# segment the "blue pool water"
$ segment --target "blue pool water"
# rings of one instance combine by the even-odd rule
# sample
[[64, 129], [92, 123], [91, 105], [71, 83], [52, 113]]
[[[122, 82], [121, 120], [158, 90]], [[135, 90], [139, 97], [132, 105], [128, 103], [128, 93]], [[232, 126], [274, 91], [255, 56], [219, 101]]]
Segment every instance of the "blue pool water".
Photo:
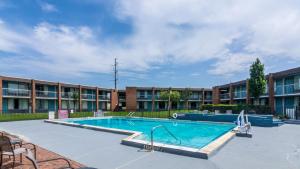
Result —
[[162, 128], [158, 128], [154, 133], [154, 141], [157, 142], [183, 146], [195, 148], [199, 148], [203, 147], [222, 135], [231, 130], [236, 126], [234, 124], [224, 123], [200, 122], [194, 122], [175, 120], [161, 120], [157, 119], [135, 118], [131, 118], [111, 117], [113, 118], [96, 119], [72, 120], [68, 120], [68, 122], [84, 125], [84, 124], [88, 125], [99, 126], [103, 127], [135, 131], [142, 132], [143, 134], [135, 139], [150, 141], [152, 127], [160, 125], [164, 125], [168, 130], [176, 136], [178, 140], [177, 140], [169, 134]]

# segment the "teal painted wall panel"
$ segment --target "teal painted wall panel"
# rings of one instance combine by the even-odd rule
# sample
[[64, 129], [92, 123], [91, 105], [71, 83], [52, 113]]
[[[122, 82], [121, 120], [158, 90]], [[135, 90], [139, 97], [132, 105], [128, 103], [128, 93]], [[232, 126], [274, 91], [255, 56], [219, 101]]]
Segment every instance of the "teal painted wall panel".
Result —
[[152, 102], [147, 102], [147, 110], [150, 111], [152, 110]]
[[283, 98], [276, 98], [275, 101], [275, 106], [276, 114], [281, 115], [283, 114], [283, 107], [284, 109], [283, 104]]
[[286, 97], [284, 100], [284, 105], [285, 109], [290, 108], [288, 109], [294, 108], [294, 104], [295, 106], [294, 101], [295, 103], [294, 99], [295, 101], [294, 97]]
[[49, 111], [56, 111], [55, 102], [55, 100], [49, 100], [48, 103], [48, 107]]
[[53, 92], [57, 91], [56, 90], [55, 86], [48, 86], [48, 90]]
[[8, 109], [8, 99], [3, 99], [2, 103], [2, 107], [3, 111], [2, 109], [3, 113], [7, 113]]
[[8, 88], [8, 82], [4, 81], [3, 80], [2, 87], [4, 88]]

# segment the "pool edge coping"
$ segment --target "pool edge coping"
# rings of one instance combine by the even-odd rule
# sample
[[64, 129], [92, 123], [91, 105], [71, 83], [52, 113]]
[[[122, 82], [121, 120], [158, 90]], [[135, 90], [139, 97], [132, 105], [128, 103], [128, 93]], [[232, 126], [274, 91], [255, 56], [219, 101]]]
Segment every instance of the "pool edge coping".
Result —
[[[180, 146], [174, 145], [155, 142], [153, 144], [153, 148], [155, 151], [159, 151], [180, 155], [192, 157], [204, 159], [207, 159], [213, 155], [219, 150], [235, 136], [235, 133], [236, 127], [231, 130], [225, 133], [221, 136], [211, 142], [203, 147], [198, 149], [199, 148], [193, 148], [184, 146]], [[127, 130], [118, 129], [103, 127], [88, 125], [82, 125], [70, 122], [63, 121], [63, 119], [58, 119], [50, 120], [44, 120], [44, 122], [48, 123], [59, 124], [68, 126], [88, 129], [93, 130], [113, 133], [118, 134], [127, 135], [129, 136], [121, 140], [121, 144], [129, 146], [131, 146], [139, 148], [150, 148], [146, 146], [151, 146], [149, 141], [146, 141], [135, 139], [138, 136], [142, 134], [142, 132]], [[80, 118], [83, 119], [93, 119], [91, 118]], [[110, 116], [106, 117], [103, 118], [110, 118]], [[72, 118], [75, 119], [80, 119], [78, 118]], [[97, 117], [100, 119], [101, 119], [101, 117]]]

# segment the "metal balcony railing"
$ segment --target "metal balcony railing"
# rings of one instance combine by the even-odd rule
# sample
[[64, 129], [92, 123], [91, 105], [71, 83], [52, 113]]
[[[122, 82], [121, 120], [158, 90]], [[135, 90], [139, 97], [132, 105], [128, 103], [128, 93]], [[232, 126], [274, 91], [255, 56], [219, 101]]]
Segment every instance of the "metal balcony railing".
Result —
[[289, 85], [285, 85], [284, 88], [284, 94], [294, 94], [295, 92], [295, 84], [291, 84]]
[[62, 92], [61, 95], [62, 98], [72, 98], [73, 92]]
[[81, 94], [81, 98], [83, 99], [94, 100], [96, 99], [96, 95], [94, 94]]
[[220, 99], [229, 99], [230, 97], [229, 93], [223, 93], [225, 94], [220, 94]]
[[189, 100], [198, 100], [203, 97], [198, 95], [197, 95], [193, 95], [189, 97]]
[[57, 96], [57, 92], [53, 91], [41, 91], [37, 90], [36, 93], [36, 97], [47, 98], [56, 98]]
[[152, 99], [152, 95], [139, 95], [138, 94], [137, 99]]
[[127, 98], [124, 96], [118, 96], [120, 100], [125, 100]]
[[5, 96], [13, 96], [26, 97], [30, 97], [31, 95], [31, 90], [23, 89], [19, 89], [7, 88], [3, 88], [2, 91], [3, 91], [2, 95]]
[[290, 84], [288, 85], [279, 85], [275, 87], [275, 95], [285, 95], [298, 93], [297, 89], [296, 91], [295, 89], [295, 85], [297, 84]]
[[99, 100], [109, 100], [110, 98], [110, 96], [104, 95], [99, 95]]
[[246, 98], [247, 94], [247, 92], [246, 91], [242, 91], [240, 92], [234, 92], [234, 98]]
[[205, 100], [212, 100], [212, 96], [210, 95], [206, 96], [205, 95]]

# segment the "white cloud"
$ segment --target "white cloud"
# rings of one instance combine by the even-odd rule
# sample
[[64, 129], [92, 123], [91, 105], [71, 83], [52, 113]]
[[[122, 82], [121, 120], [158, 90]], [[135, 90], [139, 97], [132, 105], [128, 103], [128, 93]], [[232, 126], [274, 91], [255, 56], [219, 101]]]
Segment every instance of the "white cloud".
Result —
[[57, 12], [58, 11], [56, 7], [52, 4], [44, 2], [40, 2], [40, 6], [43, 11], [48, 12]]
[[[294, 0], [283, 1], [263, 0], [254, 0], [248, 1], [240, 0], [220, 1], [214, 0], [210, 1], [204, 0], [178, 0], [168, 1], [154, 0], [150, 1], [132, 0], [121, 0], [120, 3], [118, 16], [122, 19], [129, 18], [134, 21], [135, 33], [130, 39], [137, 51], [141, 48], [157, 51], [154, 55], [156, 59], [165, 60], [169, 55], [175, 62], [186, 63], [212, 59], [217, 61], [209, 72], [210, 73], [221, 75], [230, 75], [243, 71], [244, 67], [238, 64], [249, 65], [252, 61], [254, 56], [260, 56], [262, 60], [271, 56], [286, 59], [300, 60], [299, 52], [300, 48], [300, 23], [297, 21], [300, 20], [300, 5], [298, 1]], [[247, 39], [245, 46], [237, 53], [231, 50], [229, 46], [235, 39]], [[225, 62], [226, 64], [221, 72], [219, 65]], [[144, 47], [139, 47], [140, 43]]]
[[229, 55], [224, 57], [224, 59], [220, 59], [213, 65], [213, 69], [209, 70], [209, 73], [216, 75], [222, 75], [231, 76], [238, 72], [243, 71], [248, 71], [251, 63], [256, 59], [256, 57], [252, 55], [238, 54], [229, 54]]
[[[133, 25], [133, 33], [121, 40], [103, 40], [102, 36], [96, 38], [95, 32], [88, 27], [72, 27], [64, 25], [54, 25], [47, 23], [41, 23], [32, 29], [25, 32], [21, 30], [16, 31], [4, 23], [0, 23], [0, 50], [22, 54], [29, 50], [36, 52], [43, 57], [26, 56], [26, 60], [19, 60], [14, 64], [19, 64], [22, 68], [30, 70], [34, 65], [50, 73], [65, 75], [80, 75], [85, 72], [93, 72], [106, 73], [111, 71], [111, 65], [114, 57], [118, 56], [122, 70], [135, 71], [144, 71], [151, 69], [160, 64], [167, 63], [186, 64], [211, 60], [215, 61], [208, 73], [216, 75], [232, 75], [244, 71], [257, 55], [264, 60], [273, 57], [289, 60], [300, 61], [300, 54], [300, 8], [300, 3], [295, 0], [280, 1], [268, 0], [248, 0], [230, 0], [226, 1], [210, 0], [175, 0], [169, 1], [163, 0], [119, 0], [115, 9], [115, 13], [118, 18], [125, 21], [129, 18]], [[244, 43], [237, 52], [231, 49], [234, 40], [240, 40]], [[0, 59], [1, 63], [11, 63], [12, 58], [2, 58]], [[49, 11], [56, 10], [55, 6], [48, 4], [45, 9]]]

